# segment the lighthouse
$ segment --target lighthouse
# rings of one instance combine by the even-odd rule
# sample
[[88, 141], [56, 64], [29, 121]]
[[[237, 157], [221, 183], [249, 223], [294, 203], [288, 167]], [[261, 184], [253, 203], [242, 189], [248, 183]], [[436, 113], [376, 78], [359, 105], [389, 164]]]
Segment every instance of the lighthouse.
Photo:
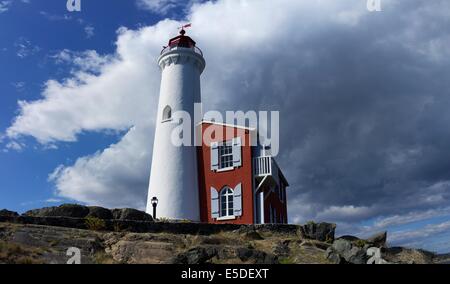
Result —
[[148, 192], [147, 211], [150, 215], [153, 210], [151, 200], [154, 196], [158, 199], [157, 216], [172, 219], [186, 219], [194, 221], [200, 221], [199, 197], [199, 187], [197, 161], [197, 151], [194, 145], [174, 145], [172, 137], [175, 128], [185, 122], [175, 116], [176, 112], [182, 111], [189, 114], [191, 118], [191, 131], [194, 132], [194, 103], [201, 103], [200, 77], [205, 67], [205, 62], [202, 52], [196, 45], [195, 41], [185, 34], [185, 30], [181, 29], [180, 34], [169, 41], [168, 46], [163, 49], [158, 59], [158, 63], [162, 73], [154, 141], [152, 161]]

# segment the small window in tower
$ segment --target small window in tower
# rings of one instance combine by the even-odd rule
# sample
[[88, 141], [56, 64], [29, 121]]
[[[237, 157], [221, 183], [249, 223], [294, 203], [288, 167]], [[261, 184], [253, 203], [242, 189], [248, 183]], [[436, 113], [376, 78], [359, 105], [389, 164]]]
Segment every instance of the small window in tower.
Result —
[[226, 187], [221, 190], [220, 195], [220, 217], [227, 217], [234, 216], [233, 203], [234, 193], [232, 189], [228, 187]]
[[170, 106], [166, 106], [163, 111], [163, 116], [162, 120], [163, 122], [169, 120], [171, 120], [172, 116], [172, 110]]

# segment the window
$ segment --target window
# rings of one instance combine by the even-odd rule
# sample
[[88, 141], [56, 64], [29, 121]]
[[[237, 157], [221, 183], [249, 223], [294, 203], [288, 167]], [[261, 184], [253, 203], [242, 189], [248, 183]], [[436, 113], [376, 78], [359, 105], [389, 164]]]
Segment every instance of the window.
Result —
[[223, 187], [222, 190], [218, 191], [213, 187], [210, 187], [211, 197], [210, 201], [211, 203], [211, 218], [221, 221], [222, 220], [230, 220], [235, 219], [243, 215], [242, 200], [242, 184], [240, 183], [233, 189], [227, 186]]
[[172, 111], [170, 106], [166, 106], [163, 111], [163, 116], [162, 121], [166, 121], [171, 119], [172, 117]]
[[221, 169], [233, 167], [233, 148], [232, 143], [231, 141], [227, 141], [218, 147], [219, 155], [219, 169]]
[[223, 217], [234, 216], [234, 212], [233, 205], [234, 194], [232, 189], [228, 187], [226, 187], [220, 191], [220, 217]]
[[211, 142], [211, 171], [223, 171], [232, 170], [235, 168], [242, 166], [242, 159], [241, 155], [242, 149], [241, 137], [236, 137], [231, 140], [223, 142]]

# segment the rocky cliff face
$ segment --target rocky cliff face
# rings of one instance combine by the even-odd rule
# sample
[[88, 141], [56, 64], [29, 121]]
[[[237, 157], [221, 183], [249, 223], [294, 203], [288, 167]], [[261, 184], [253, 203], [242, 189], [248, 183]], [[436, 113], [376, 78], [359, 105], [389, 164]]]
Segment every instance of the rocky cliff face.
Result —
[[11, 211], [0, 211], [0, 263], [65, 263], [72, 257], [67, 255], [69, 248], [77, 248], [81, 253], [81, 263], [179, 263], [186, 264], [209, 263], [251, 264], [318, 263], [367, 263], [377, 252], [384, 262], [395, 263], [426, 263], [445, 262], [446, 259], [425, 251], [386, 247], [386, 234], [377, 235], [370, 239], [364, 240], [349, 236], [334, 239], [335, 225], [326, 223], [317, 224], [309, 223], [303, 226], [291, 225], [220, 225], [189, 223], [185, 221], [179, 222], [154, 222], [149, 215], [142, 212], [125, 209], [111, 210], [95, 207], [81, 208], [71, 205], [61, 206], [30, 211], [21, 216]]

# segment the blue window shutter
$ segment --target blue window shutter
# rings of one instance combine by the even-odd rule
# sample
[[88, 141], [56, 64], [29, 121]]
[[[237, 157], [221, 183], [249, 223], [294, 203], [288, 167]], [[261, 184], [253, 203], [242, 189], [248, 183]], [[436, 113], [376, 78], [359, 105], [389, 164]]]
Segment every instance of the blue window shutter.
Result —
[[234, 215], [237, 216], [242, 216], [242, 186], [240, 182], [234, 189], [233, 196]]
[[233, 146], [232, 150], [233, 152], [233, 167], [240, 167], [242, 164], [241, 152], [242, 150], [242, 144], [241, 137], [240, 137], [233, 138], [233, 142], [232, 140]]
[[211, 171], [214, 171], [219, 169], [219, 160], [218, 155], [219, 157], [218, 148], [218, 143], [216, 142], [212, 142], [211, 145]]
[[211, 187], [210, 192], [211, 190], [211, 216], [214, 220], [215, 219], [219, 218], [219, 195], [217, 191], [214, 187]]

